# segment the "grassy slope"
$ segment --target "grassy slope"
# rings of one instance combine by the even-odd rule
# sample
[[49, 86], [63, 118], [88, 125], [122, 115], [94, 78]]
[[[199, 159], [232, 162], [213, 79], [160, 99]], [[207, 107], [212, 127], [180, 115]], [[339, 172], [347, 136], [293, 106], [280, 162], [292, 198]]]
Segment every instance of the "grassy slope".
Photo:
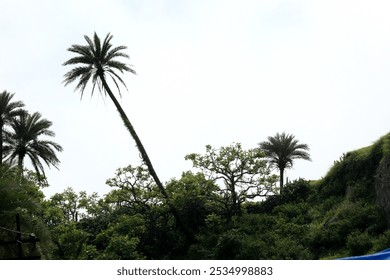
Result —
[[375, 204], [375, 175], [382, 158], [390, 154], [390, 133], [381, 138], [371, 146], [347, 153], [342, 156], [321, 180], [308, 182], [303, 180], [293, 182], [286, 186], [286, 193], [279, 196], [269, 197], [266, 201], [259, 203], [247, 203], [245, 206], [247, 214], [225, 225], [215, 215], [209, 219], [206, 226], [198, 236], [199, 243], [192, 247], [189, 253], [190, 258], [262, 259], [330, 259], [354, 255], [361, 255], [385, 249], [390, 247], [390, 232], [382, 209]]
[[370, 146], [346, 153], [338, 160], [334, 164], [325, 177], [313, 183], [310, 196], [307, 200], [310, 204], [311, 249], [315, 258], [331, 258], [352, 255], [361, 255], [390, 247], [390, 234], [387, 230], [388, 226], [382, 210], [376, 205], [375, 178], [378, 167], [382, 159], [390, 154], [390, 134], [387, 134]]

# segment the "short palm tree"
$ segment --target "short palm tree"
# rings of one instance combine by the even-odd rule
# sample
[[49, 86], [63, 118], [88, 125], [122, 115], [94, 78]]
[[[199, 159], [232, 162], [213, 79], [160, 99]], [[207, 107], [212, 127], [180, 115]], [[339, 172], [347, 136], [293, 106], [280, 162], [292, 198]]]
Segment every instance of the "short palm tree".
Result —
[[283, 191], [284, 177], [284, 169], [293, 167], [293, 160], [298, 159], [311, 160], [308, 152], [309, 148], [307, 144], [299, 144], [294, 135], [284, 133], [280, 134], [278, 133], [274, 136], [268, 137], [268, 141], [260, 142], [260, 148], [265, 152], [266, 156], [270, 159], [270, 163], [278, 168], [280, 172], [280, 193], [284, 192]]
[[3, 91], [0, 95], [0, 129], [1, 133], [0, 142], [0, 165], [2, 165], [3, 161], [3, 139], [6, 137], [7, 131], [4, 129], [6, 125], [10, 124], [10, 123], [16, 116], [20, 115], [21, 110], [24, 106], [24, 102], [18, 101], [13, 102], [12, 99], [14, 95], [6, 91]]
[[179, 226], [184, 230], [186, 235], [189, 236], [189, 232], [185, 228], [175, 208], [169, 199], [168, 195], [155, 170], [144, 147], [137, 134], [134, 128], [120, 104], [108, 84], [107, 78], [114, 83], [117, 89], [120, 97], [121, 94], [119, 85], [121, 84], [126, 87], [125, 83], [119, 75], [125, 72], [136, 73], [131, 67], [116, 59], [121, 58], [129, 58], [129, 56], [123, 52], [127, 47], [123, 46], [113, 47], [111, 43], [112, 35], [108, 34], [102, 42], [95, 31], [92, 40], [89, 36], [84, 36], [87, 43], [86, 45], [73, 45], [67, 50], [78, 55], [66, 61], [63, 65], [75, 65], [74, 68], [65, 74], [65, 86], [77, 80], [76, 90], [80, 90], [82, 96], [90, 80], [92, 84], [92, 96], [96, 87], [103, 93], [108, 95], [116, 107], [125, 126], [128, 130], [135, 141], [141, 156], [148, 170], [166, 201]]
[[30, 159], [33, 166], [37, 174], [45, 176], [44, 168], [41, 161], [45, 162], [48, 167], [53, 166], [58, 168], [59, 160], [56, 155], [56, 151], [60, 153], [63, 149], [60, 145], [52, 141], [40, 139], [43, 136], [53, 137], [55, 134], [50, 128], [53, 123], [43, 118], [39, 112], [34, 113], [30, 115], [27, 111], [23, 111], [19, 116], [14, 118], [10, 124], [12, 130], [9, 135], [5, 140], [4, 152], [7, 156], [7, 160], [11, 162], [16, 160], [20, 171], [22, 172], [24, 160], [26, 156]]

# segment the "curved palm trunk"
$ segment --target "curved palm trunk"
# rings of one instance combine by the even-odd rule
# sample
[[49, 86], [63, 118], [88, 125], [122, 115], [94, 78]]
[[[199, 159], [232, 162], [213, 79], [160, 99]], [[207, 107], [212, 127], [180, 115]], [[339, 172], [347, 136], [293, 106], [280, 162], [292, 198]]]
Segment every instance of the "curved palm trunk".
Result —
[[126, 127], [135, 141], [138, 149], [140, 151], [142, 158], [148, 169], [150, 174], [154, 180], [157, 186], [165, 199], [168, 206], [178, 225], [183, 232], [190, 241], [192, 241], [194, 237], [193, 233], [182, 221], [174, 205], [170, 201], [169, 197], [163, 185], [158, 177], [150, 160], [146, 151], [135, 130], [133, 126], [130, 122], [126, 114], [119, 103], [106, 82], [104, 76], [100, 76], [104, 88], [113, 102], [117, 109]]

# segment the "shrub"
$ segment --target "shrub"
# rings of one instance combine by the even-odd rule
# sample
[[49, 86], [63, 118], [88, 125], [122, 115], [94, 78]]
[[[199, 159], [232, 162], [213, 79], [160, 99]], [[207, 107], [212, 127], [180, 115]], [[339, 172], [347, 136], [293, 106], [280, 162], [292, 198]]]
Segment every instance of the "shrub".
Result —
[[355, 231], [347, 235], [346, 246], [349, 251], [350, 255], [354, 256], [366, 254], [372, 246], [371, 238], [367, 232], [363, 232]]
[[273, 250], [274, 256], [273, 254], [272, 259], [285, 260], [294, 260], [309, 259], [313, 259], [313, 256], [308, 248], [297, 240], [285, 238], [281, 238], [281, 239], [276, 240], [274, 249]]
[[224, 233], [220, 236], [217, 244], [215, 250], [216, 254], [215, 255], [217, 259], [236, 259], [238, 254], [239, 254], [242, 246], [242, 242], [244, 235], [237, 229], [232, 229]]
[[377, 238], [374, 242], [373, 249], [375, 252], [390, 248], [390, 230], [387, 230]]
[[272, 213], [287, 220], [298, 224], [302, 224], [309, 223], [310, 221], [309, 212], [308, 214], [309, 209], [309, 205], [306, 203], [288, 203], [290, 204], [285, 204], [275, 207]]

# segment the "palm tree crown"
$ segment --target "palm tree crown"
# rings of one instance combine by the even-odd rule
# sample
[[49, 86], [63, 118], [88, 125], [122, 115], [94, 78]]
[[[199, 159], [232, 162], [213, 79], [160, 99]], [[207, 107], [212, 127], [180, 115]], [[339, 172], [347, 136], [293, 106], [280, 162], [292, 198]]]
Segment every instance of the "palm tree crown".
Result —
[[43, 160], [49, 167], [52, 166], [57, 167], [60, 162], [56, 155], [56, 151], [60, 152], [63, 150], [60, 145], [52, 141], [39, 139], [42, 136], [48, 136], [52, 137], [55, 136], [54, 132], [49, 129], [53, 123], [43, 118], [39, 112], [33, 113], [31, 116], [26, 110], [17, 117], [9, 124], [13, 131], [10, 134], [5, 140], [6, 144], [4, 148], [4, 151], [8, 156], [7, 160], [11, 161], [18, 160], [18, 165], [21, 171], [23, 168], [23, 162], [26, 155], [29, 157], [34, 168], [38, 175], [45, 175], [43, 166], [40, 160]]
[[125, 64], [115, 59], [120, 57], [129, 58], [129, 56], [121, 51], [126, 49], [126, 46], [120, 46], [113, 48], [111, 44], [112, 35], [107, 34], [102, 45], [100, 38], [94, 32], [93, 40], [87, 36], [83, 36], [87, 42], [87, 45], [78, 45], [74, 44], [67, 50], [79, 55], [66, 61], [63, 65], [79, 65], [65, 74], [65, 85], [67, 85], [78, 79], [79, 80], [75, 90], [80, 90], [82, 96], [89, 81], [91, 81], [93, 86], [91, 94], [92, 95], [97, 84], [99, 90], [107, 92], [107, 89], [105, 85], [107, 81], [106, 79], [107, 75], [110, 76], [117, 88], [120, 95], [120, 89], [118, 81], [127, 88], [124, 82], [117, 72], [123, 73], [125, 70], [134, 74], [137, 72]]
[[0, 142], [0, 165], [2, 164], [3, 160], [3, 140], [8, 132], [4, 129], [5, 125], [6, 125], [10, 124], [13, 119], [21, 113], [21, 108], [24, 107], [24, 103], [20, 101], [11, 102], [13, 101], [11, 101], [14, 95], [6, 91], [3, 91], [0, 95], [0, 129], [1, 133]]
[[275, 136], [268, 137], [268, 141], [260, 142], [260, 148], [265, 152], [266, 156], [270, 159], [270, 163], [278, 168], [280, 172], [280, 190], [282, 193], [284, 180], [284, 169], [293, 167], [293, 160], [298, 159], [311, 160], [310, 156], [308, 152], [309, 148], [307, 144], [299, 144], [299, 141], [295, 139], [295, 135], [287, 134], [283, 132], [282, 134], [277, 133]]

